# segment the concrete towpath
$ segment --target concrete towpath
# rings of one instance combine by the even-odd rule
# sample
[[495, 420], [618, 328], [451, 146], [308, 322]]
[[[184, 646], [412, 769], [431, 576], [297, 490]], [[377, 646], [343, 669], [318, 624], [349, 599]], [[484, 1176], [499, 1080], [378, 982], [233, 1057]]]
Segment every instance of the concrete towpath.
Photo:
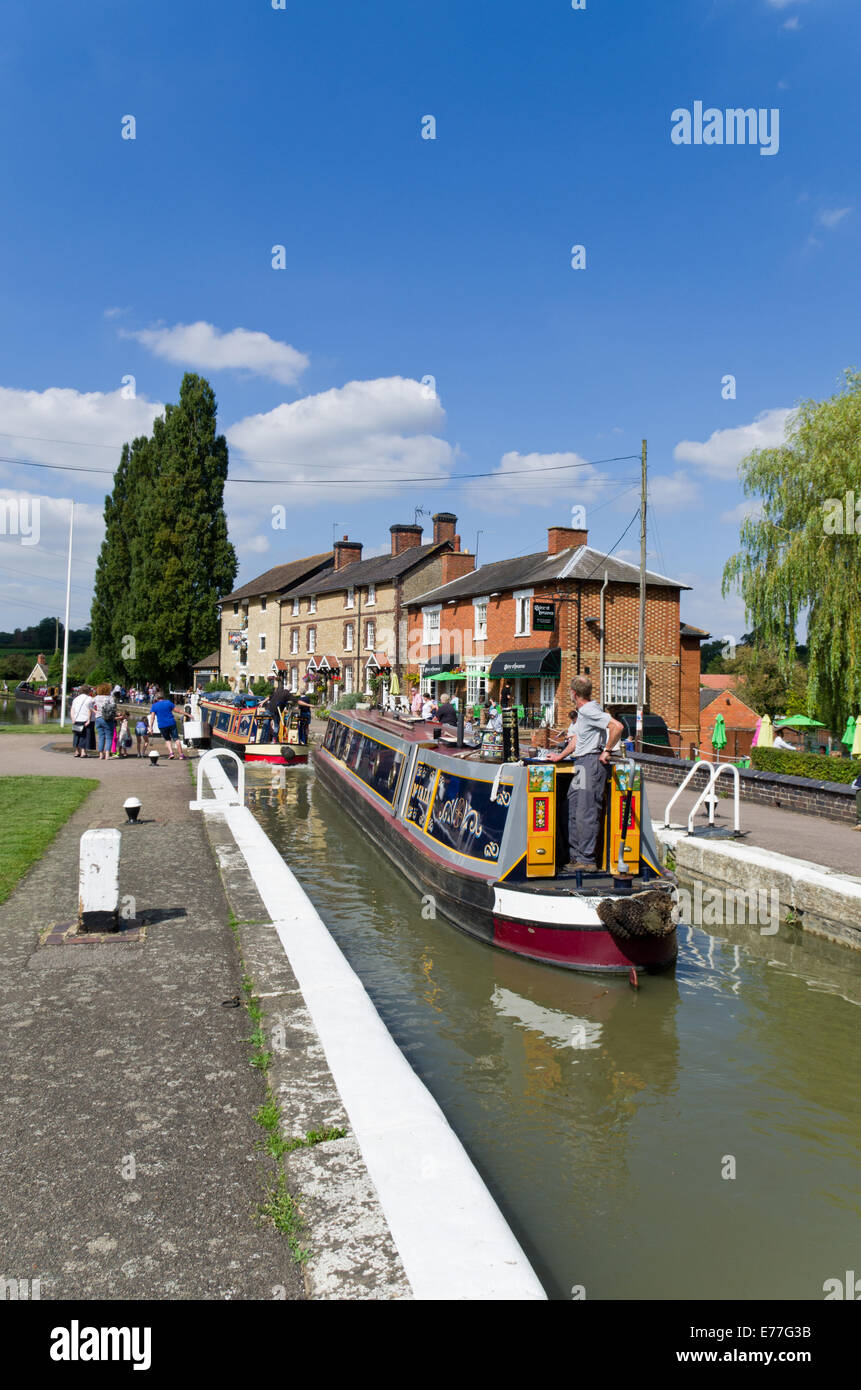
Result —
[[[0, 1156], [0, 1279], [40, 1281], [42, 1299], [302, 1299], [305, 1285], [284, 1236], [257, 1216], [274, 1168], [257, 1146], [263, 1132], [253, 1119], [266, 1094], [262, 1077], [250, 1066], [249, 1015], [231, 1002], [241, 995], [241, 970], [220, 875], [202, 821], [187, 809], [193, 790], [187, 763], [161, 761], [157, 770], [138, 760], [98, 762], [48, 750], [46, 740], [32, 734], [0, 736], [0, 773], [94, 777], [101, 782], [0, 909], [0, 1113], [4, 1118]], [[124, 826], [122, 802], [133, 793], [143, 801], [140, 825], [122, 831], [120, 889], [147, 923], [140, 943], [39, 945], [39, 933], [51, 922], [72, 920], [76, 914], [79, 837], [90, 826]]]
[[[810, 861], [820, 866], [853, 876], [861, 874], [861, 833], [846, 825], [810, 814], [740, 801], [740, 827], [744, 837], [737, 844], [754, 846], [774, 853]], [[647, 778], [645, 782], [649, 809], [653, 822], [662, 823], [666, 807], [676, 788]], [[686, 826], [690, 810], [700, 792], [685, 789], [673, 806], [669, 816], [673, 824]], [[714, 823], [732, 830], [734, 821], [732, 796], [719, 796]], [[704, 806], [694, 822], [696, 826], [708, 824]]]

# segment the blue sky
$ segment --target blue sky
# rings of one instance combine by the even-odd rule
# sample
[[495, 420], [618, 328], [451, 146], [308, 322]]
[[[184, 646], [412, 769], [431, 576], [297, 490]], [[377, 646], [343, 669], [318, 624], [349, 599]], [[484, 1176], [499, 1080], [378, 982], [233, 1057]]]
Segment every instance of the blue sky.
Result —
[[[844, 367], [858, 363], [859, 214], [857, 188], [859, 16], [851, 0], [587, 0], [583, 11], [562, 0], [355, 4], [272, 0], [15, 4], [6, 7], [0, 50], [3, 205], [0, 247], [0, 501], [39, 497], [39, 536], [0, 535], [0, 628], [63, 612], [68, 500], [78, 503], [72, 624], [86, 622], [109, 476], [25, 467], [8, 459], [112, 470], [122, 441], [146, 429], [190, 369], [213, 382], [234, 476], [275, 479], [271, 485], [229, 484], [226, 504], [243, 580], [285, 559], [329, 548], [334, 529], [365, 542], [366, 554], [388, 547], [389, 524], [413, 520], [415, 508], [454, 510], [466, 547], [481, 533], [480, 562], [543, 548], [547, 529], [584, 503], [592, 543], [609, 550], [637, 511], [637, 462], [559, 467], [637, 453], [648, 438], [651, 484], [650, 565], [691, 583], [682, 616], [720, 636], [746, 630], [741, 603], [720, 599], [720, 573], [739, 536], [738, 461], [754, 443], [776, 443], [797, 400], [831, 394]], [[757, 144], [674, 145], [673, 110], [711, 107], [779, 110], [779, 152], [765, 156]], [[636, 558], [636, 522], [615, 553]], [[288, 507], [288, 530], [272, 530], [272, 506]], [[571, 246], [586, 247], [586, 268], [571, 269]], [[435, 117], [436, 139], [422, 139], [422, 117]], [[274, 245], [285, 246], [285, 270], [271, 268]], [[736, 377], [736, 399], [721, 397], [726, 374]], [[135, 116], [135, 140], [121, 138], [125, 116]]]

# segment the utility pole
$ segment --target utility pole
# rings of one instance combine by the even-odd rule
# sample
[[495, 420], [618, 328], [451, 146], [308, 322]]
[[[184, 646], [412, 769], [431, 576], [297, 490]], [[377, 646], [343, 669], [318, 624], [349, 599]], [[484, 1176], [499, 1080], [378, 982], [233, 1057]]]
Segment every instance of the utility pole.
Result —
[[645, 698], [645, 621], [646, 599], [647, 493], [647, 442], [644, 438], [642, 442], [641, 463], [640, 543], [639, 611], [638, 632], [638, 658], [636, 728], [636, 752], [642, 752], [643, 732], [643, 717]]
[[59, 642], [58, 634], [59, 622], [59, 618], [55, 616], [55, 642], [54, 653], [58, 652]]

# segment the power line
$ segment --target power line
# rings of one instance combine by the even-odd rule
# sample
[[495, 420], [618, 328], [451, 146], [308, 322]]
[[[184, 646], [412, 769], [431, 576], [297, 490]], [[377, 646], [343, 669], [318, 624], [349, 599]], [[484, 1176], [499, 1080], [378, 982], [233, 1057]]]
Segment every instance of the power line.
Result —
[[[345, 477], [326, 479], [305, 479], [301, 480], [270, 478], [227, 477], [224, 483], [299, 487], [326, 486], [349, 487], [365, 487], [370, 484], [397, 485], [412, 485], [422, 482], [436, 483], [444, 487], [457, 486], [476, 479], [507, 479], [520, 476], [531, 478], [543, 473], [597, 467], [612, 463], [631, 460], [637, 457], [632, 455], [578, 463], [501, 471], [495, 470], [442, 478], [438, 475], [414, 475], [406, 478], [364, 477], [352, 482]], [[115, 470], [94, 468], [78, 465], [60, 465], [0, 456], [0, 462], [15, 466], [57, 471], [69, 471], [113, 477]], [[243, 462], [287, 466], [284, 461], [247, 459]], [[319, 465], [302, 465], [306, 468]]]

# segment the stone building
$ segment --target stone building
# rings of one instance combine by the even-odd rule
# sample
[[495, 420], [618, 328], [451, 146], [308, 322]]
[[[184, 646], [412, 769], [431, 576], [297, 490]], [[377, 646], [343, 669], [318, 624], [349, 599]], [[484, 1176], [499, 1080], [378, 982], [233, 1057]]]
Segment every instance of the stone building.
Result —
[[277, 680], [281, 623], [281, 606], [286, 589], [316, 575], [321, 576], [332, 569], [333, 555], [331, 551], [273, 567], [221, 599], [221, 638], [219, 656], [220, 677], [228, 689], [245, 689], [256, 679]]
[[423, 544], [423, 529], [418, 524], [397, 524], [390, 526], [390, 554], [362, 559], [362, 544], [345, 536], [334, 545], [334, 564], [327, 573], [296, 583], [282, 596], [280, 654], [286, 666], [286, 684], [295, 691], [322, 684], [327, 699], [344, 693], [369, 691], [375, 675], [395, 671], [402, 679], [409, 665], [409, 642], [407, 608], [414, 596], [474, 566], [474, 557], [461, 551], [455, 515], [441, 512], [433, 517], [433, 541]]

